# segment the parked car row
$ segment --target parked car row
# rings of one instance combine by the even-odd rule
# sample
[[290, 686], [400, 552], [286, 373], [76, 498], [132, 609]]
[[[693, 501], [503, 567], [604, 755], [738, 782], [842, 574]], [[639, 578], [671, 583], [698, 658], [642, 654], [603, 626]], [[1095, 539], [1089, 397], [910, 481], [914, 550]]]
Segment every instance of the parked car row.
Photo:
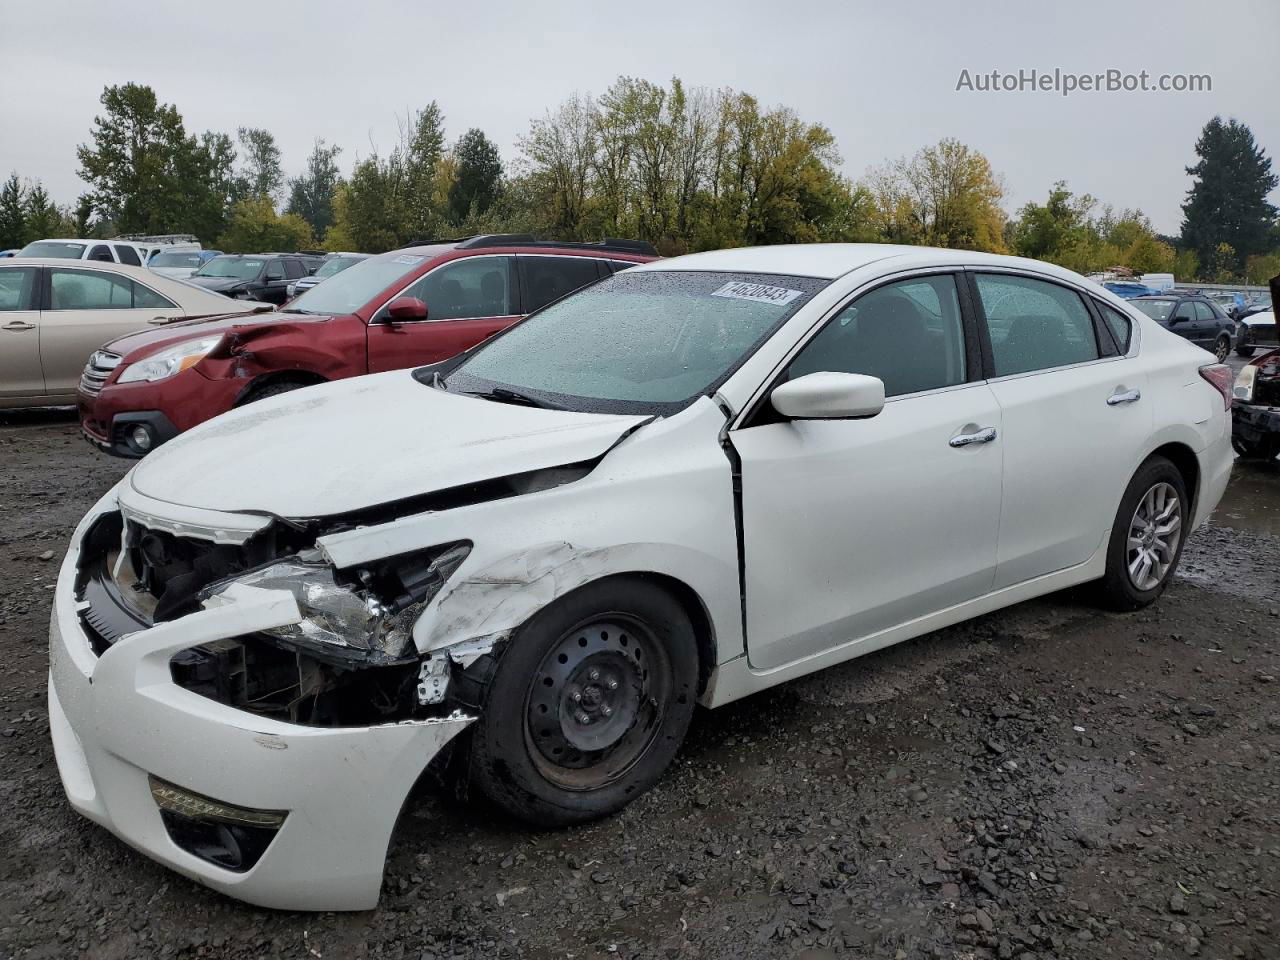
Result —
[[[93, 355], [85, 370], [79, 401], [84, 435], [102, 450], [123, 456], [141, 456], [184, 431], [235, 407], [318, 383], [444, 360], [469, 348], [543, 306], [616, 271], [653, 259], [657, 252], [649, 245], [620, 239], [593, 244], [538, 242], [527, 236], [496, 235], [456, 242], [410, 247], [351, 262], [348, 267], [301, 294], [278, 311], [258, 316], [234, 316], [140, 331], [108, 343]], [[236, 296], [271, 282], [270, 274], [302, 269], [300, 257], [217, 257], [191, 279]]]
[[694, 714], [959, 621], [1084, 582], [1108, 608], [1135, 611], [1157, 600], [1175, 573], [1186, 538], [1217, 505], [1231, 473], [1231, 371], [1191, 340], [1217, 345], [1216, 336], [1178, 337], [1180, 296], [1163, 322], [1070, 271], [1033, 260], [917, 247], [823, 244], [719, 251], [661, 261], [637, 243], [554, 244], [507, 236], [412, 247], [357, 262], [273, 313], [158, 326], [101, 349], [81, 391], [85, 430], [98, 444], [128, 454], [130, 416], [157, 414], [183, 435], [148, 454], [78, 525], [58, 576], [50, 628], [49, 722], [60, 776], [72, 807], [156, 860], [227, 895], [273, 909], [348, 910], [375, 906], [392, 829], [414, 782], [456, 737], [467, 735], [451, 769], [498, 809], [543, 827], [579, 823], [618, 811], [654, 785], [674, 759]]

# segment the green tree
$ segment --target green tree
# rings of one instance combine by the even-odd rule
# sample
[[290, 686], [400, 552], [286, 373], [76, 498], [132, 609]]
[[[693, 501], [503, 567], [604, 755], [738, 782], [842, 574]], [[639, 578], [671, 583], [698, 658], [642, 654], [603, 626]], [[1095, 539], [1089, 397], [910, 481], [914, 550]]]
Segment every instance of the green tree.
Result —
[[77, 148], [81, 177], [92, 186], [93, 204], [123, 232], [164, 232], [181, 222], [184, 215], [184, 191], [176, 174], [175, 156], [188, 145], [180, 114], [172, 105], [161, 104], [149, 86], [128, 83], [106, 88], [100, 98], [105, 112], [95, 118], [91, 145], [85, 144]]
[[68, 232], [66, 221], [61, 212], [52, 201], [47, 192], [38, 180], [29, 184], [26, 191], [25, 202], [26, 229], [30, 240], [60, 236]]
[[455, 165], [447, 198], [450, 221], [455, 225], [463, 224], [470, 216], [483, 216], [496, 200], [500, 192], [503, 169], [498, 148], [477, 127], [465, 132], [454, 147], [452, 159]]
[[26, 214], [25, 191], [16, 172], [10, 175], [0, 188], [0, 249], [19, 248], [29, 242]]
[[[1266, 198], [1280, 181], [1271, 169], [1271, 161], [1257, 145], [1249, 127], [1233, 119], [1226, 122], [1216, 115], [1205, 125], [1195, 146], [1198, 162], [1185, 171], [1195, 179], [1183, 205], [1182, 244], [1196, 252], [1200, 263], [1216, 273], [1222, 270], [1238, 271], [1245, 258], [1267, 251], [1269, 231], [1278, 211]], [[1232, 248], [1232, 263], [1224, 265], [1219, 262], [1222, 245]]]
[[323, 139], [316, 139], [304, 173], [290, 181], [290, 196], [285, 212], [298, 214], [309, 223], [316, 237], [323, 237], [334, 222], [334, 197], [341, 180], [337, 159], [342, 149], [338, 146], [327, 146]]
[[877, 196], [885, 234], [896, 241], [1004, 253], [1003, 186], [984, 155], [953, 139], [949, 138], [879, 170], [873, 177], [871, 189]]
[[265, 196], [275, 202], [283, 184], [281, 154], [273, 134], [262, 128], [240, 127], [237, 132], [238, 139], [242, 152], [242, 164], [236, 179], [236, 199]]
[[232, 206], [226, 227], [218, 242], [219, 246], [229, 252], [257, 253], [271, 251], [293, 251], [309, 247], [312, 243], [311, 227], [298, 214], [288, 213], [278, 216], [268, 196], [258, 195], [239, 200]]
[[1020, 209], [1010, 231], [1012, 252], [1020, 256], [1052, 261], [1064, 251], [1091, 238], [1090, 213], [1096, 202], [1090, 195], [1074, 197], [1064, 181], [1059, 181], [1052, 187], [1045, 204], [1029, 202]]
[[1280, 275], [1280, 249], [1278, 251], [1262, 255], [1256, 255], [1249, 258], [1246, 265], [1246, 283], [1266, 285], [1271, 278]]
[[444, 117], [437, 103], [433, 100], [426, 107], [412, 115], [402, 127], [401, 143], [388, 159], [382, 180], [390, 195], [391, 202], [403, 212], [396, 228], [398, 242], [440, 236], [448, 216], [435, 192], [437, 169], [444, 154]]
[[1172, 270], [1176, 280], [1183, 281], [1193, 280], [1199, 276], [1199, 258], [1194, 250], [1186, 249], [1177, 250]]

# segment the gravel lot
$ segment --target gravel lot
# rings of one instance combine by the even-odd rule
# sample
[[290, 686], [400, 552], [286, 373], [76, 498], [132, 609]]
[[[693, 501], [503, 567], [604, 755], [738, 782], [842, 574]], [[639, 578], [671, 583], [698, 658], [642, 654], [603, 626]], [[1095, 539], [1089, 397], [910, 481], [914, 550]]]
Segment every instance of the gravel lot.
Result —
[[45, 701], [47, 619], [56, 566], [75, 521], [128, 466], [89, 450], [67, 411], [0, 414], [0, 840], [0, 957], [774, 958], [879, 957], [1278, 957], [1280, 929], [1280, 464], [1241, 465], [1215, 521], [1188, 541], [1179, 578], [1155, 607], [1135, 615], [1099, 614], [1082, 593], [1059, 594], [943, 631], [716, 711], [700, 711], [677, 766], [657, 788], [612, 820], [561, 832], [532, 832], [424, 784], [411, 798], [392, 844], [381, 907], [371, 913], [306, 915], [260, 911], [208, 892], [139, 855], [69, 810], [55, 772]]

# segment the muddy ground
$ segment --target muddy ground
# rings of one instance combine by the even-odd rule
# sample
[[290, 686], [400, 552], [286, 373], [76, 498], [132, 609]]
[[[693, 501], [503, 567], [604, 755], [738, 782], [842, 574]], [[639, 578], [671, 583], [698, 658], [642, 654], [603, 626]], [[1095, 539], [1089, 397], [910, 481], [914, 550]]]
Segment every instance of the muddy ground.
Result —
[[76, 520], [127, 467], [83, 445], [69, 413], [43, 411], [0, 416], [0, 958], [103, 957], [673, 958], [980, 957], [1279, 957], [1280, 947], [1280, 464], [1239, 465], [1215, 521], [1188, 541], [1181, 574], [1158, 605], [1134, 616], [1098, 613], [1081, 592], [1055, 595], [928, 636], [719, 710], [699, 712], [677, 766], [654, 791], [611, 820], [562, 832], [533, 832], [423, 785], [412, 797], [392, 843], [381, 907], [369, 913], [310, 915], [264, 912], [212, 894], [137, 854], [69, 810], [57, 779], [45, 707], [46, 628], [57, 561]]

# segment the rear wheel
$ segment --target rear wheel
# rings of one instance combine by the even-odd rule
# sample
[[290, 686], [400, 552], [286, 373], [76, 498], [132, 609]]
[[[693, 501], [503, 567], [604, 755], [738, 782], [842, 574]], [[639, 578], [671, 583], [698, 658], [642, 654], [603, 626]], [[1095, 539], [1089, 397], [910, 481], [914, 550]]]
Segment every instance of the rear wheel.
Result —
[[587, 821], [619, 810], [655, 783], [674, 757], [687, 730], [695, 704], [698, 663], [695, 636], [685, 611], [666, 591], [641, 579], [615, 578], [582, 587], [533, 617], [522, 627], [482, 681], [478, 719], [473, 729], [469, 766], [470, 782], [507, 813], [538, 825], [559, 826]]
[[1217, 339], [1214, 352], [1218, 361], [1223, 362], [1226, 360], [1231, 350], [1231, 343], [1229, 335], [1223, 334]]
[[1246, 358], [1251, 357], [1254, 353], [1255, 347], [1249, 344], [1237, 343], [1235, 350], [1237, 356]]
[[1116, 610], [1136, 610], [1148, 605], [1161, 594], [1174, 574], [1182, 550], [1185, 528], [1189, 520], [1189, 504], [1184, 481], [1176, 467], [1164, 457], [1152, 457], [1141, 466], [1129, 484], [1114, 521], [1108, 548], [1106, 573], [1099, 585], [1102, 602]]

